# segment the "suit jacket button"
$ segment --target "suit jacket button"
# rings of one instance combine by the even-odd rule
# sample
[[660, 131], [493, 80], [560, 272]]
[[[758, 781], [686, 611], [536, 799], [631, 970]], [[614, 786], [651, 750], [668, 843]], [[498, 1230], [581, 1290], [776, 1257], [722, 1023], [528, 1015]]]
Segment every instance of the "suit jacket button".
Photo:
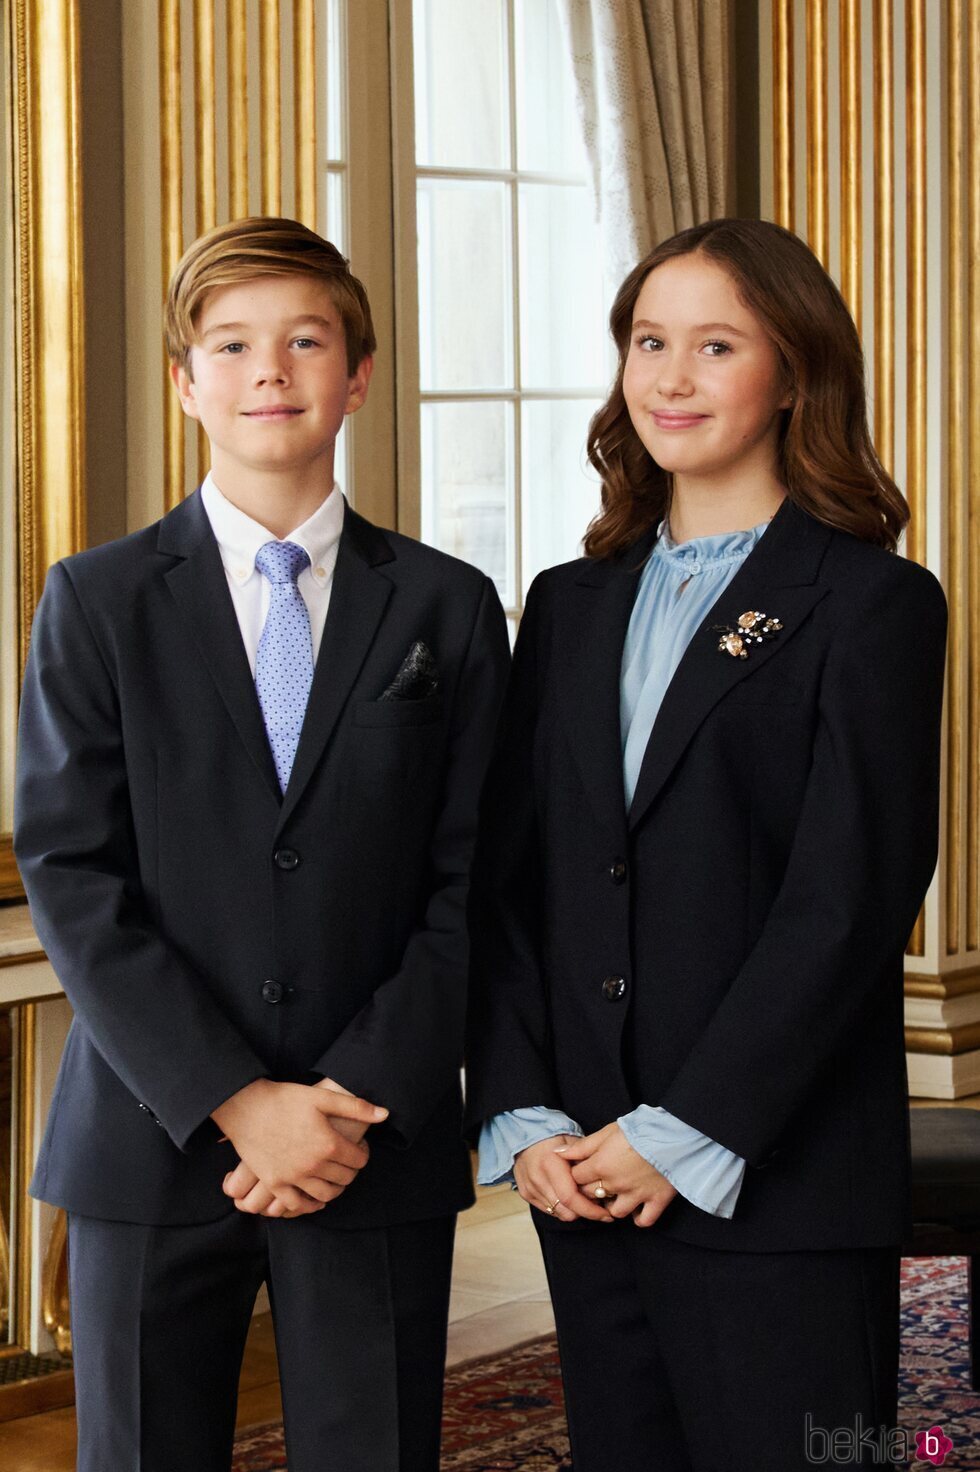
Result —
[[270, 1005], [275, 1005], [282, 1001], [284, 993], [284, 989], [282, 985], [274, 980], [266, 980], [261, 987], [261, 995], [263, 1000]]
[[276, 849], [273, 857], [274, 861], [278, 868], [285, 871], [290, 871], [296, 869], [300, 862], [300, 856], [294, 849], [288, 848]]
[[602, 985], [602, 991], [605, 998], [611, 1002], [617, 1002], [625, 996], [627, 989], [627, 982], [622, 976], [613, 976], [605, 979]]
[[628, 871], [628, 864], [622, 859], [617, 857], [609, 867], [609, 876], [613, 883], [620, 886], [626, 879]]

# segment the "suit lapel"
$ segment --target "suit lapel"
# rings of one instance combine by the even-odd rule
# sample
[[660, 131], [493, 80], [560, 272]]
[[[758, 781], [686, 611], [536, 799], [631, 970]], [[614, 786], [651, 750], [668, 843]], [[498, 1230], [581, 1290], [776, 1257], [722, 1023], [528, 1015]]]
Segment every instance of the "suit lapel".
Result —
[[198, 491], [162, 520], [157, 549], [181, 560], [163, 576], [190, 630], [242, 742], [280, 807], [279, 829], [289, 817], [322, 756], [377, 631], [392, 590], [391, 581], [373, 568], [394, 559], [391, 546], [384, 534], [346, 507], [328, 614], [300, 738], [286, 794], [281, 793], [252, 676], [218, 548]]
[[565, 733], [599, 823], [608, 828], [611, 823], [616, 837], [625, 844], [626, 826], [620, 715], [620, 670], [624, 641], [642, 569], [654, 538], [649, 534], [615, 562], [587, 562], [572, 589], [564, 614], [565, 626], [560, 642], [564, 664], [562, 686], [564, 691]]
[[278, 804], [281, 795], [247, 657], [218, 548], [198, 491], [162, 521], [158, 549], [182, 559], [164, 575], [171, 593], [188, 626], [242, 742]]
[[383, 534], [345, 505], [345, 518], [334, 575], [329, 607], [298, 747], [280, 813], [279, 828], [288, 820], [322, 757], [376, 635], [393, 588], [390, 579], [375, 570], [375, 566], [393, 560], [392, 548]]
[[[787, 644], [826, 590], [816, 584], [819, 565], [832, 532], [786, 499], [766, 533], [694, 633], [667, 690], [649, 738], [628, 819], [631, 830], [642, 820], [662, 789], [700, 725], [719, 700]], [[734, 625], [741, 613], [754, 610], [779, 619], [783, 627], [771, 642], [753, 646], [745, 659], [719, 651], [717, 625]]]

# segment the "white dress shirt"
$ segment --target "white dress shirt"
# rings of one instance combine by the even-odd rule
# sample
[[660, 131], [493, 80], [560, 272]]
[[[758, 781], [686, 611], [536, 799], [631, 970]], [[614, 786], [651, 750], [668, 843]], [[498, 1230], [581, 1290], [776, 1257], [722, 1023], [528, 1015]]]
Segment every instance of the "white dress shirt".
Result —
[[309, 612], [314, 665], [318, 655], [331, 595], [333, 576], [344, 517], [345, 499], [336, 483], [327, 498], [305, 522], [281, 540], [274, 537], [269, 530], [237, 508], [222, 494], [209, 472], [201, 488], [202, 503], [216, 539], [253, 677], [258, 646], [270, 604], [270, 583], [254, 565], [259, 548], [274, 540], [288, 541], [306, 549], [311, 564], [298, 575], [297, 586]]

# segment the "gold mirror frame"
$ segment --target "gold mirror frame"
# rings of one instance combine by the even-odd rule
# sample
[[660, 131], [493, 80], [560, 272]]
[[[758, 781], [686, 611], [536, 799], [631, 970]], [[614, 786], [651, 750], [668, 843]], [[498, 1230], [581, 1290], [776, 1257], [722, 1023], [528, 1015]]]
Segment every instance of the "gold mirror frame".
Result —
[[[15, 383], [18, 615], [18, 676], [22, 676], [33, 615], [50, 563], [81, 548], [85, 541], [83, 326], [79, 95], [79, 0], [4, 0], [11, 76], [12, 198], [5, 207], [13, 213], [16, 347]], [[9, 832], [0, 834], [0, 898], [23, 897]]]

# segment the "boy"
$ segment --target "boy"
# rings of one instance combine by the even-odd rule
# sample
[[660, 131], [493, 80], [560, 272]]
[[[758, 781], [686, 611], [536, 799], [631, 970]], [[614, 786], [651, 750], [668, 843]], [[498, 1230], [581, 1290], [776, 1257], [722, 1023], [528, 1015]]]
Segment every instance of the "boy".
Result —
[[508, 662], [505, 622], [492, 584], [473, 568], [368, 523], [349, 508], [332, 480], [336, 434], [367, 395], [375, 343], [366, 293], [334, 246], [290, 220], [255, 217], [215, 228], [191, 246], [173, 274], [166, 309], [166, 341], [183, 409], [208, 432], [213, 466], [201, 489], [156, 525], [54, 566], [36, 616], [22, 702], [15, 847], [37, 930], [75, 1009], [32, 1191], [67, 1210], [81, 1472], [225, 1472], [230, 1463], [238, 1372], [255, 1293], [266, 1280], [274, 1312], [290, 1472], [436, 1472], [453, 1222], [472, 1197], [458, 1089], [466, 964], [465, 897], [475, 809]]

